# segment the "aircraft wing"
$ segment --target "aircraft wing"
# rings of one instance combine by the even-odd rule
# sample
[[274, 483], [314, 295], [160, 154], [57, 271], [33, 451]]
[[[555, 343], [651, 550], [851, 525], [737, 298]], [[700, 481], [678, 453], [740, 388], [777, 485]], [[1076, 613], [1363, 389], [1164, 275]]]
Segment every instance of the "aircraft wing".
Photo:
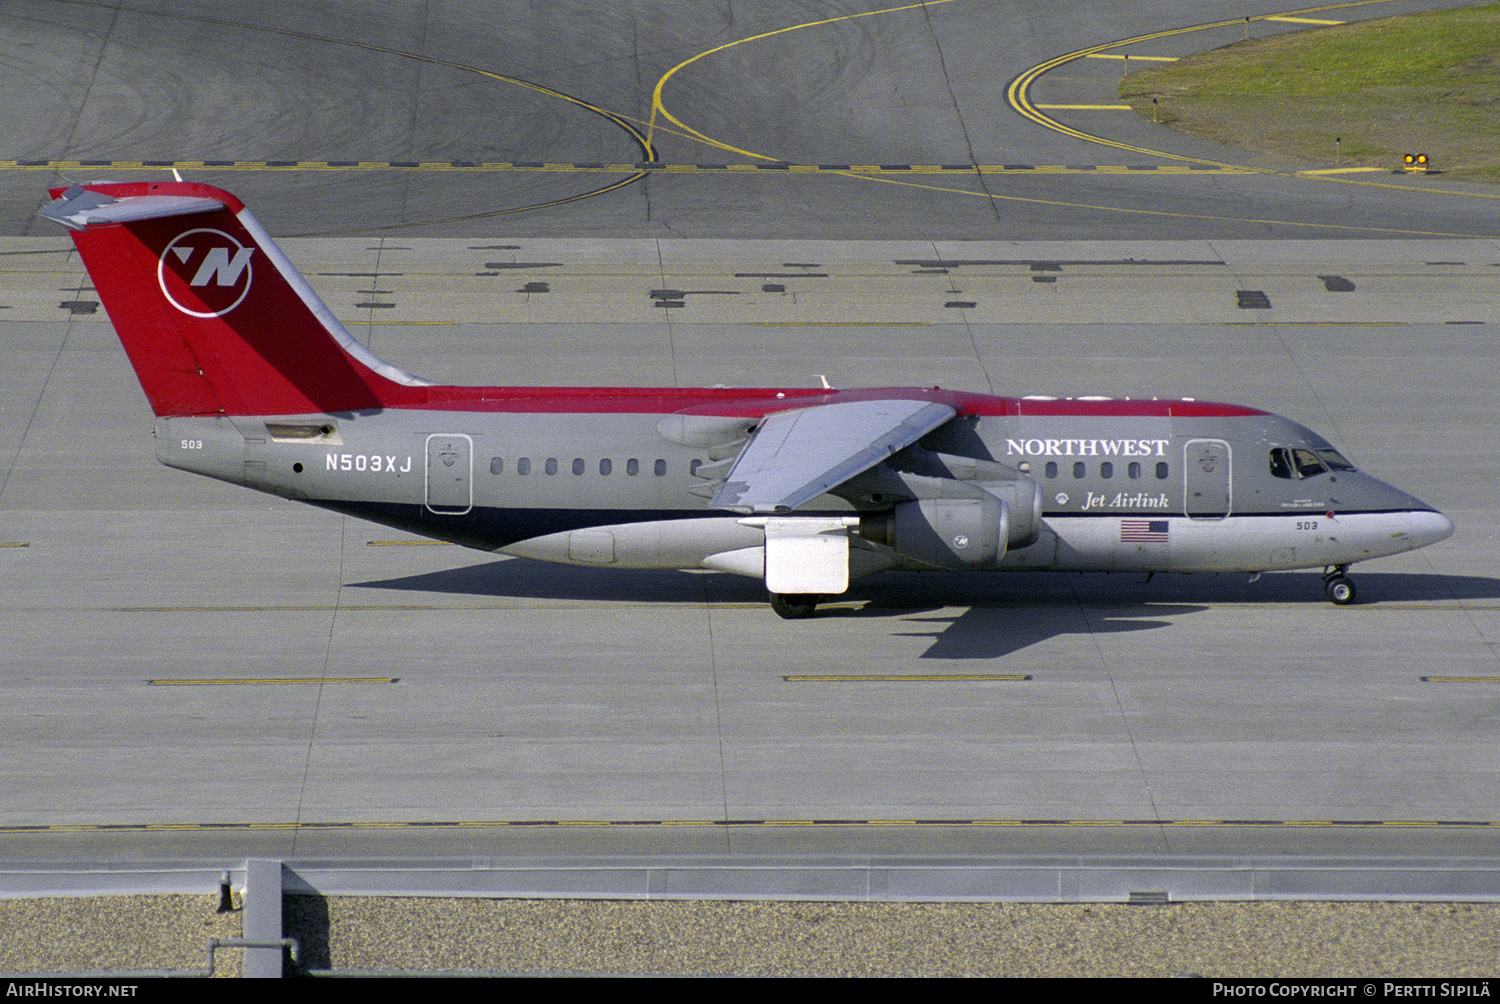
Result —
[[838, 403], [773, 415], [764, 420], [712, 496], [710, 505], [745, 513], [783, 513], [796, 509], [868, 469], [952, 419], [957, 412], [950, 406], [917, 400], [896, 399]]

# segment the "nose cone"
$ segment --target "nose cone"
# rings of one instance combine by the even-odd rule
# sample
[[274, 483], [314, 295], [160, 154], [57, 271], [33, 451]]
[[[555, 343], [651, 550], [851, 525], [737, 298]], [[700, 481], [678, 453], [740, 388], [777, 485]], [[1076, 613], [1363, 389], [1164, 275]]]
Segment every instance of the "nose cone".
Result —
[[1430, 510], [1410, 512], [1410, 539], [1412, 548], [1424, 547], [1444, 540], [1453, 534], [1455, 528], [1451, 520], [1442, 513]]

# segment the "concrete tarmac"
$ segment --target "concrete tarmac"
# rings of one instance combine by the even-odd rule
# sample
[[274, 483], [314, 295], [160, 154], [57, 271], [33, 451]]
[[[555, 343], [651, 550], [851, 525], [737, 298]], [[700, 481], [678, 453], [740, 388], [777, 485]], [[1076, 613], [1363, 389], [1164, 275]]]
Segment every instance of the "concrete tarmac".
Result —
[[[4, 598], [16, 628], [2, 661], [9, 826], [120, 824], [823, 820], [1487, 822], [1499, 818], [1492, 729], [1497, 598], [1494, 451], [1483, 390], [1470, 380], [1491, 354], [1482, 303], [1498, 248], [1490, 242], [1158, 243], [1132, 262], [1107, 245], [963, 245], [969, 263], [931, 274], [955, 249], [924, 243], [531, 242], [503, 251], [432, 238], [391, 247], [357, 239], [286, 242], [327, 302], [389, 360], [435, 380], [668, 384], [887, 384], [914, 379], [982, 392], [1193, 396], [1261, 405], [1319, 428], [1361, 466], [1448, 511], [1461, 529], [1448, 543], [1355, 570], [1364, 603], [1346, 610], [1323, 603], [1315, 572], [1243, 577], [886, 574], [866, 579], [809, 623], [776, 619], [756, 582], [712, 573], [587, 570], [474, 554], [158, 467], [135, 380], [62, 242], [7, 239], [2, 303], [15, 312], [6, 384], [19, 390], [8, 416]], [[647, 295], [662, 283], [718, 290], [663, 309]], [[767, 263], [800, 262], [788, 292], [765, 294]], [[1270, 309], [1237, 307], [1237, 287], [1264, 290]], [[855, 680], [868, 673], [915, 675], [909, 683]], [[186, 681], [297, 678], [304, 683], [190, 683]], [[476, 276], [491, 255], [518, 266]], [[1340, 276], [1355, 289], [1332, 293], [1322, 276]]]

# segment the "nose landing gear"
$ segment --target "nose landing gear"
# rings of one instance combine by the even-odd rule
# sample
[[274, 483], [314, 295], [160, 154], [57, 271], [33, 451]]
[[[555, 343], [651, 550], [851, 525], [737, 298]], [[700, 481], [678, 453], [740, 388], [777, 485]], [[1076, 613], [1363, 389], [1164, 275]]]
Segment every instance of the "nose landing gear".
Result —
[[1331, 603], [1338, 605], [1346, 605], [1351, 604], [1355, 601], [1357, 594], [1356, 588], [1352, 580], [1345, 574], [1347, 565], [1338, 565], [1324, 571], [1323, 580], [1325, 596]]

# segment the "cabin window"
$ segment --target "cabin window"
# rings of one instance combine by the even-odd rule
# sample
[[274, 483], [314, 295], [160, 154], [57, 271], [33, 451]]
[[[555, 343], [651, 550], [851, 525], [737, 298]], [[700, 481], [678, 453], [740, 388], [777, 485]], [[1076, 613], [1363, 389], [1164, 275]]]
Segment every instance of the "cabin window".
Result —
[[667, 469], [667, 462], [663, 459], [657, 459], [654, 464], [654, 472], [655, 476], [660, 477], [665, 476]]
[[1128, 466], [1127, 471], [1128, 477], [1133, 480], [1141, 478], [1141, 466], [1139, 462], [1131, 462]]
[[607, 476], [611, 474], [612, 470], [612, 461], [609, 459], [601, 459], [599, 462], [599, 474], [603, 476]]
[[556, 475], [558, 470], [558, 462], [556, 458], [548, 458], [545, 462], [544, 468], [547, 475]]
[[1114, 470], [1112, 462], [1107, 461], [1100, 464], [1100, 478], [1107, 480], [1113, 477]]
[[690, 475], [697, 477], [699, 468], [704, 464], [700, 459], [693, 459], [690, 464]]
[[626, 468], [626, 472], [628, 476], [637, 476], [639, 473], [639, 460], [632, 458], [627, 461]]
[[1054, 461], [1047, 461], [1045, 468], [1045, 476], [1050, 479], [1056, 478], [1058, 474], [1058, 464]]
[[490, 471], [492, 475], [499, 475], [503, 473], [504, 467], [504, 463], [503, 458], [492, 458], [490, 465]]
[[1076, 479], [1081, 479], [1085, 477], [1086, 471], [1086, 466], [1084, 462], [1078, 461], [1073, 464], [1073, 477]]
[[572, 465], [572, 473], [576, 476], [580, 476], [584, 474], [586, 466], [584, 459], [578, 458], [573, 460]]
[[1155, 475], [1158, 480], [1166, 480], [1169, 475], [1169, 465], [1165, 462], [1158, 462], [1155, 466]]
[[517, 460], [516, 470], [518, 475], [529, 475], [531, 468], [531, 463], [529, 458], [521, 458]]

